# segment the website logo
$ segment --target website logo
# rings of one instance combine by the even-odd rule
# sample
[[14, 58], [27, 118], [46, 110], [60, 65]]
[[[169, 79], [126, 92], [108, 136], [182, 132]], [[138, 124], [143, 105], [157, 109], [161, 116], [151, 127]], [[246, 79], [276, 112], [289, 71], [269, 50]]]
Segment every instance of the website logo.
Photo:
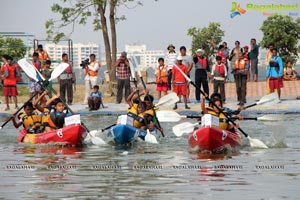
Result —
[[242, 8], [241, 8], [240, 4], [235, 3], [237, 2], [232, 2], [232, 7], [230, 11], [231, 12], [230, 17], [233, 18], [237, 16], [238, 15], [245, 14], [246, 12], [246, 10]]

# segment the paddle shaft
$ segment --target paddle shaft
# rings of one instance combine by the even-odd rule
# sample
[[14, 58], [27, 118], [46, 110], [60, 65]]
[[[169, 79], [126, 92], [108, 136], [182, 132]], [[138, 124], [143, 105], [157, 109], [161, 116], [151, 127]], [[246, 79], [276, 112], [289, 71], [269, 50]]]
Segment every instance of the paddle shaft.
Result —
[[[32, 94], [32, 97], [21, 106], [13, 115], [15, 116], [16, 115], [24, 108], [25, 104], [31, 101], [32, 101], [32, 99], [39, 93], [35, 92], [33, 96]], [[2, 124], [0, 129], [1, 129], [13, 118], [9, 118], [7, 121]]]
[[[160, 129], [160, 131], [163, 137], [165, 137], [165, 136], [159, 121], [156, 115], [156, 113], [154, 107], [151, 107], [152, 110], [154, 114], [154, 118], [155, 118]], [[146, 89], [146, 85], [144, 81], [142, 76], [140, 76], [140, 78], [142, 82], [144, 89]], [[148, 93], [146, 94], [149, 100], [150, 100], [149, 94]]]
[[102, 129], [101, 130], [102, 132], [109, 129], [110, 128], [116, 125], [117, 124], [113, 124], [109, 126]]

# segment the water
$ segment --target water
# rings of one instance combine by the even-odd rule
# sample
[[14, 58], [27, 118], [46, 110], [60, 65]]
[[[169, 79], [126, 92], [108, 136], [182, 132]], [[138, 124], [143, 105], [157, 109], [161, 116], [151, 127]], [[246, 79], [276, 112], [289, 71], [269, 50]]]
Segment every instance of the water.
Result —
[[[0, 144], [0, 199], [135, 199], [268, 199], [299, 199], [300, 164], [299, 160], [300, 146], [299, 142], [300, 137], [297, 130], [300, 120], [300, 115], [286, 115], [283, 123], [265, 124], [261, 122], [245, 121], [241, 122], [241, 128], [253, 138], [257, 138], [268, 144], [272, 148], [260, 150], [250, 149], [247, 145], [247, 139], [243, 140], [245, 144], [238, 155], [215, 155], [191, 154], [188, 150], [187, 135], [177, 139], [172, 133], [170, 128], [176, 124], [164, 124], [166, 137], [160, 139], [159, 145], [140, 143], [136, 144], [132, 147], [94, 146], [79, 148], [72, 148], [44, 145], [24, 145], [16, 143], [17, 131], [9, 124], [1, 131]], [[112, 116], [100, 116], [86, 115], [81, 118], [90, 129], [103, 128], [112, 123], [117, 118]], [[24, 167], [32, 169], [15, 169], [18, 167]]]

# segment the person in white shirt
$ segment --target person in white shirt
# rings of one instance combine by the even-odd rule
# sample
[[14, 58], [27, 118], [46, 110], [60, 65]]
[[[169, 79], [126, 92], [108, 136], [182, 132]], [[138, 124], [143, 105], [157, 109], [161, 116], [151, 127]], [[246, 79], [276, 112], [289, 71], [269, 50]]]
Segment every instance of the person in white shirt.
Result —
[[95, 60], [96, 58], [95, 54], [91, 54], [90, 57], [90, 62], [85, 68], [85, 89], [86, 89], [85, 93], [84, 104], [86, 104], [88, 103], [87, 100], [92, 88], [94, 85], [98, 85], [98, 71], [99, 71], [101, 66], [99, 62]]
[[169, 44], [167, 48], [168, 50], [168, 52], [165, 58], [165, 61], [168, 67], [167, 66], [168, 76], [168, 90], [171, 90], [171, 88], [172, 82], [171, 84], [172, 78], [172, 69], [175, 64], [176, 64], [177, 60], [177, 56], [178, 56], [176, 52], [175, 51], [175, 46], [173, 44]]

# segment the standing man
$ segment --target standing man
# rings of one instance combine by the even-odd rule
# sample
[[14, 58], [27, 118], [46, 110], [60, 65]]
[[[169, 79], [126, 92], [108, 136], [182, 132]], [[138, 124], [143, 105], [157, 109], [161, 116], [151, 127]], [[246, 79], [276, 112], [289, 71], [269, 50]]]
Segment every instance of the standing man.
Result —
[[123, 96], [123, 90], [125, 87], [125, 100], [127, 103], [127, 99], [130, 93], [130, 79], [131, 73], [130, 66], [129, 62], [127, 58], [127, 54], [126, 52], [122, 52], [120, 58], [116, 61], [115, 65], [117, 74], [117, 94], [116, 103], [119, 104], [121, 103]]
[[242, 52], [239, 52], [238, 56], [239, 56], [238, 60], [236, 60], [235, 64], [234, 77], [235, 75], [236, 88], [237, 98], [239, 102], [238, 105], [243, 107], [246, 102], [247, 81], [247, 76], [249, 69], [249, 62], [248, 60], [244, 58], [244, 56]]
[[[203, 89], [206, 94], [209, 95], [208, 76], [210, 77], [210, 69], [209, 64], [207, 58], [203, 56], [204, 52], [202, 49], [198, 49], [196, 52], [197, 56], [196, 55], [193, 59], [195, 66], [195, 83], [200, 89], [202, 84], [203, 85]], [[196, 88], [195, 93], [196, 98], [196, 102], [200, 103], [200, 94], [201, 94], [200, 90]]]
[[50, 60], [50, 58], [47, 52], [43, 49], [43, 45], [39, 44], [37, 49], [36, 52], [37, 54], [38, 52], [38, 58], [42, 65], [44, 65], [46, 60]]
[[84, 104], [88, 103], [88, 98], [92, 88], [93, 87], [96, 85], [98, 85], [98, 71], [99, 71], [101, 66], [99, 62], [95, 60], [96, 58], [95, 54], [90, 54], [90, 63], [86, 66], [85, 67], [85, 87], [86, 91], [85, 93]]
[[283, 72], [283, 65], [282, 58], [277, 55], [277, 49], [273, 47], [272, 52], [273, 54], [269, 62], [269, 64], [267, 69], [266, 76], [269, 80], [269, 85], [270, 93], [273, 93], [275, 90], [276, 88], [279, 97], [280, 99], [281, 92], [281, 88], [283, 88], [283, 82], [281, 76], [282, 78]]
[[252, 77], [252, 81], [254, 81], [254, 79], [257, 83], [258, 79], [258, 61], [259, 47], [256, 43], [256, 39], [252, 38], [250, 42], [251, 49], [250, 50], [249, 56], [250, 60], [251, 71]]
[[226, 100], [225, 91], [225, 86], [227, 75], [227, 71], [226, 67], [224, 63], [222, 63], [222, 57], [220, 56], [216, 56], [216, 64], [212, 66], [211, 75], [213, 76], [214, 82], [214, 93], [218, 93], [219, 88], [220, 89], [221, 99], [223, 103], [224, 104]]
[[3, 81], [3, 95], [5, 98], [5, 102], [7, 106], [5, 110], [6, 111], [10, 110], [9, 103], [9, 97], [13, 97], [13, 100], [15, 104], [15, 109], [18, 109], [17, 101], [17, 97], [18, 93], [16, 83], [16, 77], [20, 77], [20, 73], [16, 66], [11, 62], [13, 62], [13, 58], [12, 57], [7, 55], [4, 55], [3, 54], [2, 59], [4, 62], [5, 63], [1, 69], [1, 78]]
[[73, 80], [73, 74], [72, 67], [68, 59], [68, 54], [64, 53], [62, 55], [62, 61], [63, 63], [67, 63], [69, 65], [64, 72], [60, 75], [58, 80], [60, 91], [60, 95], [63, 101], [66, 102], [66, 91], [67, 93], [67, 98], [68, 98], [67, 102], [70, 106], [72, 104], [73, 98], [73, 86], [72, 88]]
[[[192, 70], [193, 66], [193, 62], [192, 57], [186, 54], [186, 48], [185, 46], [181, 46], [180, 49], [180, 54], [182, 58], [182, 64], [183, 64], [188, 68], [188, 72], [187, 74], [190, 78], [190, 71]], [[190, 92], [189, 83], [187, 83], [187, 100], [189, 103], [189, 98]]]
[[171, 88], [172, 82], [171, 84], [172, 78], [172, 69], [175, 64], [176, 64], [177, 54], [175, 51], [175, 46], [173, 44], [169, 44], [167, 48], [168, 50], [168, 52], [165, 58], [166, 63], [168, 67], [167, 69], [168, 71], [168, 90], [171, 90]]

